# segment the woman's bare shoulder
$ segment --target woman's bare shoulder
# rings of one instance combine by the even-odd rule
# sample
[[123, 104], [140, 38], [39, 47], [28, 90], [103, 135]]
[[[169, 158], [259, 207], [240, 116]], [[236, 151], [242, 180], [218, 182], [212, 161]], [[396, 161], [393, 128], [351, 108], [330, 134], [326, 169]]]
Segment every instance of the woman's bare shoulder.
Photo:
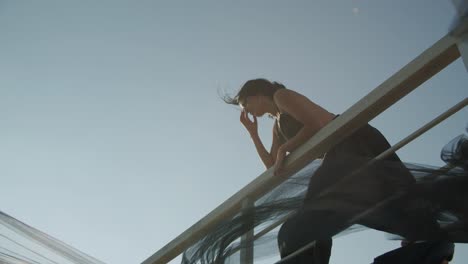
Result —
[[281, 104], [279, 105], [287, 104], [285, 105], [294, 104], [305, 104], [311, 106], [316, 106], [316, 104], [314, 103], [308, 98], [300, 93], [293, 90], [286, 89], [282, 89], [275, 92], [274, 96], [274, 100], [275, 102]]
[[274, 95], [274, 100], [281, 112], [285, 112], [289, 114], [299, 121], [305, 124], [313, 120], [319, 120], [320, 124], [325, 124], [333, 119], [334, 115], [329, 112], [325, 109], [312, 101], [307, 97], [299, 93], [292, 90], [285, 89], [277, 91]]
[[283, 89], [276, 91], [273, 97], [276, 102], [280, 101], [284, 102], [285, 101], [294, 101], [307, 99], [305, 96], [293, 90], [286, 89]]

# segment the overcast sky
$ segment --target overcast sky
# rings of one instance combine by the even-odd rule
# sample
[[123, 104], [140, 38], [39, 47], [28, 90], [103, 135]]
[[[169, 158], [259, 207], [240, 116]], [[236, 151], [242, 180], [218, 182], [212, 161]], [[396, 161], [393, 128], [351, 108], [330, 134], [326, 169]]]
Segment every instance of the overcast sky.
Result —
[[[0, 210], [9, 214], [107, 263], [125, 264], [143, 261], [264, 171], [247, 133], [238, 120], [239, 110], [225, 104], [219, 99], [218, 90], [234, 92], [247, 80], [260, 77], [280, 82], [308, 97], [333, 113], [341, 113], [446, 34], [455, 12], [449, 0], [399, 0], [239, 1], [0, 1]], [[393, 144], [467, 96], [468, 75], [461, 60], [458, 60], [371, 122]], [[439, 152], [445, 143], [463, 132], [467, 124], [468, 112], [466, 108], [398, 152], [402, 160], [440, 166]], [[338, 239], [333, 250], [332, 263], [362, 264], [371, 262], [374, 257], [398, 246], [377, 232], [363, 232]], [[260, 119], [260, 133], [269, 147], [272, 119]], [[460, 264], [468, 258], [468, 247], [458, 244], [454, 264]]]

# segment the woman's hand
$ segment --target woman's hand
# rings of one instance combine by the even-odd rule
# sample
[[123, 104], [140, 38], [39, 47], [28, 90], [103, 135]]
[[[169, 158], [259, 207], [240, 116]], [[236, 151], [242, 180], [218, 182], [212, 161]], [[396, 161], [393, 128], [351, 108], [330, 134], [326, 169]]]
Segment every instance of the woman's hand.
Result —
[[258, 132], [258, 126], [257, 119], [254, 115], [252, 120], [251, 121], [249, 117], [247, 111], [243, 110], [241, 113], [240, 117], [240, 121], [251, 135], [256, 135]]
[[274, 169], [274, 175], [278, 175], [282, 173], [283, 171], [283, 163], [287, 153], [286, 148], [285, 150], [284, 145], [283, 145], [278, 148], [275, 162]]

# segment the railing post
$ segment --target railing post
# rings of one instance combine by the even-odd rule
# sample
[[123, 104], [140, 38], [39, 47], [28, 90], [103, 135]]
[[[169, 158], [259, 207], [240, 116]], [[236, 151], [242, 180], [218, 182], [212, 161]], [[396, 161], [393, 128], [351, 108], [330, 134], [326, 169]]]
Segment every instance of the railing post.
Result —
[[468, 72], [468, 33], [463, 34], [465, 35], [460, 36], [457, 42], [457, 46], [459, 50], [461, 56], [466, 69]]
[[461, 56], [466, 69], [468, 71], [468, 0], [452, 0], [453, 5], [454, 5], [457, 12], [457, 17], [458, 23], [462, 25], [465, 24], [461, 28], [460, 32], [455, 32], [458, 33], [455, 37], [457, 38], [457, 47]]
[[248, 231], [241, 236], [241, 244], [240, 259], [240, 263], [245, 264], [253, 264], [254, 253], [253, 242], [254, 235], [253, 222], [253, 215], [251, 215], [252, 209], [254, 205], [253, 201], [249, 198], [245, 198], [242, 203], [242, 212], [246, 214], [245, 222], [246, 228], [247, 226]]

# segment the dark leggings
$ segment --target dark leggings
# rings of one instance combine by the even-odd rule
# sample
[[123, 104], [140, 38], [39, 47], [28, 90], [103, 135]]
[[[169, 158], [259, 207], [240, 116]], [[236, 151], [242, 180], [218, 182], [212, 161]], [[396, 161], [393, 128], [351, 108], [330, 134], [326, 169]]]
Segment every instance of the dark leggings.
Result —
[[[311, 178], [304, 204], [304, 208], [284, 223], [278, 234], [278, 242], [281, 258], [285, 257], [313, 241], [316, 241], [315, 246], [298, 255], [290, 260], [283, 262], [288, 264], [301, 263], [327, 264], [330, 258], [332, 243], [332, 237], [350, 226], [349, 220], [359, 213], [400, 189], [413, 183], [414, 179], [395, 154], [391, 155], [385, 160], [391, 162], [391, 166], [383, 169], [377, 165], [366, 170], [355, 177], [355, 181], [343, 186], [342, 190], [331, 195], [334, 199], [351, 200], [356, 206], [354, 211], [341, 208], [328, 208], [314, 209], [307, 208], [308, 204], [316, 202], [315, 195], [323, 190], [335, 185], [344, 176], [364, 165], [369, 160], [380, 154], [391, 146], [378, 130], [368, 125], [361, 128], [331, 149], [326, 155], [320, 167]], [[399, 210], [398, 206], [389, 205], [372, 216], [362, 219], [358, 223], [372, 228], [397, 234], [407, 237], [423, 233], [432, 234], [439, 229], [433, 220], [423, 224], [423, 217], [416, 214], [410, 215]], [[419, 227], [413, 230], [415, 226]]]
[[[335, 213], [323, 211], [318, 211], [313, 213], [296, 215], [284, 223], [279, 232], [278, 237], [278, 246], [279, 244], [281, 258], [285, 257], [311, 242], [312, 242], [311, 238], [315, 238], [315, 245], [311, 248], [284, 263], [290, 264], [297, 263], [317, 264], [328, 263], [331, 254], [332, 242], [331, 236], [341, 231], [340, 225], [342, 228], [345, 222], [343, 217], [337, 216]], [[329, 228], [322, 228], [323, 223], [330, 223]], [[314, 226], [317, 228], [301, 228], [299, 227]]]

